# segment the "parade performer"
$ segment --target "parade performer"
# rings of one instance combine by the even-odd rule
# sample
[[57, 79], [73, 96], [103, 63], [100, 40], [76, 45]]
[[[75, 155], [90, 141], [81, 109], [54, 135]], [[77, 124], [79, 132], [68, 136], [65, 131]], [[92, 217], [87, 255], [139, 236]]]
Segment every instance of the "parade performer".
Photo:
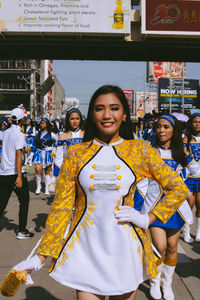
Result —
[[[194, 113], [190, 118], [187, 125], [186, 135], [183, 140], [184, 140], [185, 145], [189, 151], [193, 154], [195, 160], [199, 163], [200, 163], [200, 113]], [[195, 240], [196, 242], [200, 242], [200, 177], [195, 174], [191, 173], [186, 181], [186, 185], [187, 185], [191, 193], [191, 195], [189, 199], [189, 202], [192, 209], [196, 205], [196, 235]], [[185, 241], [190, 243], [194, 241], [190, 235], [190, 228], [189, 226], [185, 227], [184, 225], [184, 230], [183, 232]]]
[[[111, 296], [111, 299], [126, 299], [133, 300], [136, 296], [136, 291], [140, 283], [157, 275], [156, 256], [153, 252], [147, 230], [148, 226], [157, 219], [165, 223], [174, 213], [188, 196], [188, 190], [182, 179], [170, 167], [166, 165], [160, 157], [147, 142], [133, 139], [132, 127], [127, 99], [120, 87], [110, 86], [103, 86], [96, 91], [90, 101], [83, 142], [70, 146], [63, 163], [57, 185], [55, 198], [49, 213], [44, 232], [37, 254], [29, 261], [20, 263], [14, 268], [18, 270], [37, 270], [41, 268], [48, 256], [53, 258], [50, 270], [50, 276], [62, 284], [77, 290], [77, 300], [105, 299], [103, 295]], [[143, 215], [135, 208], [136, 204], [133, 199], [136, 184], [147, 177], [156, 180], [166, 191], [166, 195], [151, 212]], [[65, 232], [70, 221], [74, 204], [75, 210], [67, 237], [63, 239]]]
[[[178, 255], [177, 252], [178, 242], [181, 230], [185, 222], [191, 224], [193, 220], [191, 209], [186, 199], [183, 204], [171, 217], [168, 222], [164, 224], [158, 220], [154, 222], [150, 225], [150, 229], [154, 246], [156, 247], [162, 256], [157, 263], [159, 271], [159, 274], [150, 281], [150, 294], [153, 299], [158, 299], [162, 298], [160, 286], [162, 280], [163, 294], [163, 298], [166, 300], [174, 300], [174, 295], [171, 287], [173, 274], [175, 270]], [[200, 176], [200, 168], [198, 163], [194, 159], [192, 155], [184, 149], [182, 138], [182, 131], [175, 117], [169, 114], [162, 114], [158, 121], [156, 131], [156, 139], [155, 150], [161, 157], [164, 161], [166, 165], [170, 166], [177, 174], [185, 180], [190, 171]], [[150, 210], [154, 210], [166, 194], [166, 191], [158, 183], [153, 180], [149, 180], [149, 183], [145, 201], [141, 212], [147, 213]], [[175, 195], [175, 199], [179, 195]]]
[[82, 116], [80, 110], [76, 108], [72, 108], [66, 113], [65, 124], [65, 132], [63, 133], [59, 136], [57, 145], [56, 154], [54, 162], [54, 170], [53, 175], [57, 177], [59, 174], [62, 163], [65, 156], [69, 147], [74, 144], [82, 142], [82, 139], [84, 134], [83, 127], [84, 129]]
[[52, 153], [54, 143], [57, 139], [57, 135], [52, 132], [51, 129], [49, 121], [45, 118], [43, 118], [40, 123], [40, 127], [39, 131], [34, 140], [32, 148], [32, 152], [34, 153], [32, 160], [32, 162], [35, 166], [35, 170], [36, 174], [35, 176], [36, 180], [36, 195], [40, 194], [41, 190], [41, 181], [42, 169], [46, 170], [45, 171], [45, 195], [49, 195], [49, 185], [51, 182], [51, 168], [53, 161], [53, 159], [51, 155]]
[[26, 142], [25, 151], [25, 160], [24, 164], [25, 166], [27, 165], [31, 166], [32, 164], [33, 151], [32, 153], [31, 151], [34, 139], [36, 135], [36, 130], [34, 125], [33, 127], [32, 121], [31, 119], [27, 117], [25, 121], [25, 125], [23, 127], [23, 132], [25, 135], [25, 144]]

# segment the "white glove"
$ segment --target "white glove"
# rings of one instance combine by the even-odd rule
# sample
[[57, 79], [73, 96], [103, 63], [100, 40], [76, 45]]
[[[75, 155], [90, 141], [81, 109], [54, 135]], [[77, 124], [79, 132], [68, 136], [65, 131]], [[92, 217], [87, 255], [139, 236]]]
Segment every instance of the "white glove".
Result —
[[37, 271], [41, 269], [44, 265], [45, 264], [41, 264], [40, 260], [38, 256], [39, 255], [35, 255], [28, 260], [24, 260], [16, 265], [12, 269], [20, 271], [26, 270], [29, 274], [28, 273], [27, 278], [26, 285], [32, 284], [34, 283], [30, 275], [31, 271], [33, 270]]
[[118, 209], [115, 213], [115, 217], [120, 221], [118, 222], [130, 222], [134, 224], [138, 227], [145, 229], [147, 229], [149, 225], [149, 218], [148, 214], [141, 214], [140, 212], [133, 208], [129, 206], [119, 206], [119, 211]]

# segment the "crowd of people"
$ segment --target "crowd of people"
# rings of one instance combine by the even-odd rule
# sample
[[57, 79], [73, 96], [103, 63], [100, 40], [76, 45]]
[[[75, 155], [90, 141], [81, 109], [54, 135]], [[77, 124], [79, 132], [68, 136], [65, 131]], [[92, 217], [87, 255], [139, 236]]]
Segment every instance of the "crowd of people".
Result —
[[117, 86], [107, 85], [99, 88], [93, 95], [90, 100], [87, 118], [84, 122], [80, 111], [75, 107], [67, 111], [64, 124], [57, 120], [51, 122], [45, 118], [35, 125], [29, 118], [25, 117], [23, 109], [18, 107], [12, 111], [10, 115], [1, 119], [1, 127], [0, 138], [2, 145], [0, 172], [0, 192], [5, 197], [0, 203], [0, 217], [5, 209], [12, 191], [16, 193], [20, 202], [18, 239], [31, 237], [32, 235], [26, 228], [29, 199], [28, 182], [22, 167], [23, 159], [25, 167], [35, 165], [36, 192], [38, 196], [41, 192], [42, 180], [45, 184], [45, 195], [56, 192], [36, 255], [29, 259], [18, 264], [12, 269], [16, 272], [38, 270], [43, 267], [48, 256], [52, 258], [49, 275], [61, 284], [76, 289], [78, 300], [103, 299], [108, 296], [112, 299], [136, 299], [137, 287], [146, 280], [150, 279], [150, 294], [153, 299], [162, 299], [173, 300], [172, 280], [178, 259], [178, 241], [182, 230], [185, 242], [190, 243], [195, 242], [190, 233], [190, 226], [193, 222], [192, 208], [196, 206], [196, 232], [195, 241], [200, 243], [200, 113], [193, 114], [187, 123], [183, 123], [174, 116], [168, 113], [151, 115], [135, 124], [131, 121], [128, 103], [123, 91]]

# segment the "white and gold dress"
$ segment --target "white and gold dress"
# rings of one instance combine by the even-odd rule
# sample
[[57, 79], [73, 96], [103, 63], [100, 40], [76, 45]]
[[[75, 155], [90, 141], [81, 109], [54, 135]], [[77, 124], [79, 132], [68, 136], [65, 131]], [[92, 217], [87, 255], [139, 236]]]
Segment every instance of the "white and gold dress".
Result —
[[[62, 284], [75, 289], [102, 295], [119, 295], [136, 290], [142, 282], [157, 275], [156, 256], [153, 251], [147, 231], [137, 227], [127, 222], [122, 224], [117, 221], [114, 214], [119, 205], [135, 206], [133, 199], [137, 183], [146, 177], [156, 179], [168, 192], [152, 211], [162, 222], [166, 222], [187, 196], [188, 191], [182, 180], [171, 168], [164, 164], [162, 160], [145, 141], [124, 140], [120, 138], [108, 145], [96, 139], [92, 141], [71, 146], [65, 158], [60, 174], [57, 186], [55, 199], [50, 210], [42, 240], [39, 247], [38, 254], [54, 257], [50, 272], [50, 276]], [[66, 238], [64, 238], [66, 230], [70, 220], [75, 203], [75, 211], [70, 228]]]

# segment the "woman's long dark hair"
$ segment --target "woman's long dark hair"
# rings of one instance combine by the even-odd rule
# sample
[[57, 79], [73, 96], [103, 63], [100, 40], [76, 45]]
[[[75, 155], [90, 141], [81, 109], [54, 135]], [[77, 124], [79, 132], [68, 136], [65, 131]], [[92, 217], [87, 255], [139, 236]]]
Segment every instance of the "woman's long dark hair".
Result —
[[65, 119], [65, 132], [69, 132], [67, 131], [71, 130], [70, 121], [69, 123], [69, 118], [72, 113], [78, 113], [80, 117], [80, 123], [79, 128], [82, 130], [84, 130], [84, 121], [82, 117], [82, 115], [79, 109], [76, 108], [73, 112], [73, 108], [71, 109], [68, 111], [67, 111]]
[[[47, 130], [48, 133], [51, 137], [51, 131], [52, 133], [51, 126], [51, 125], [48, 119], [44, 118], [46, 119], [42, 119], [41, 122], [43, 121], [45, 122], [47, 126], [45, 130]], [[43, 130], [40, 128], [38, 133], [36, 137], [36, 145], [40, 145], [40, 141], [41, 135]]]
[[189, 152], [190, 151], [189, 149], [189, 145], [192, 139], [193, 134], [195, 137], [195, 132], [193, 127], [192, 124], [193, 121], [195, 117], [199, 116], [200, 117], [199, 115], [195, 115], [195, 114], [191, 116], [186, 125], [186, 135], [188, 140], [187, 144], [187, 148]]
[[123, 107], [124, 112], [126, 115], [126, 121], [122, 122], [122, 123], [119, 130], [119, 134], [122, 138], [127, 139], [134, 139], [133, 134], [132, 121], [131, 123], [129, 108], [127, 99], [121, 88], [117, 86], [109, 85], [105, 85], [96, 90], [91, 99], [89, 105], [88, 113], [85, 126], [85, 133], [83, 139], [83, 141], [89, 141], [93, 140], [94, 137], [98, 137], [99, 135], [98, 130], [92, 118], [93, 115], [95, 102], [98, 97], [102, 95], [112, 93], [118, 98], [121, 103]]
[[[171, 139], [170, 148], [171, 148], [172, 158], [178, 163], [182, 165], [182, 167], [186, 167], [186, 155], [184, 151], [184, 147], [182, 137], [182, 127], [180, 121], [178, 121], [174, 116], [174, 121], [175, 125], [173, 128], [173, 134]], [[160, 144], [158, 137], [156, 133], [155, 143], [155, 147], [159, 148], [158, 147]]]

